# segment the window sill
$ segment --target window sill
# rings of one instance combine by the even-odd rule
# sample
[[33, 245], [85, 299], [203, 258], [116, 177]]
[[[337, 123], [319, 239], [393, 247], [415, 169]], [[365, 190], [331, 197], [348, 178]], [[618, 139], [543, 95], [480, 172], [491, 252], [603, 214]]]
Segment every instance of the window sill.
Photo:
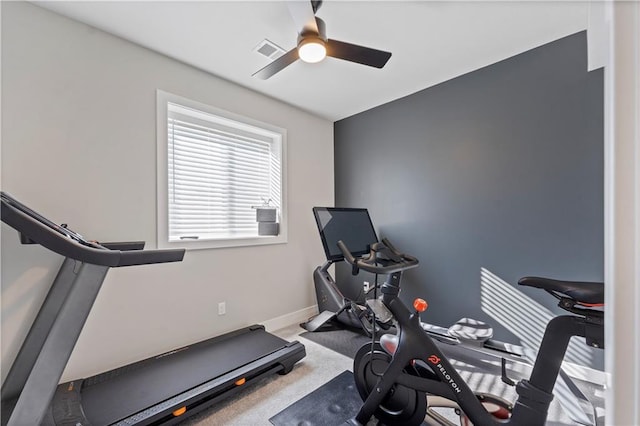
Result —
[[187, 239], [183, 240], [158, 242], [158, 248], [184, 248], [188, 250], [214, 249], [266, 245], [287, 243], [287, 239], [285, 235], [281, 234], [276, 236], [262, 236], [244, 237], [221, 239], [207, 239], [191, 240]]

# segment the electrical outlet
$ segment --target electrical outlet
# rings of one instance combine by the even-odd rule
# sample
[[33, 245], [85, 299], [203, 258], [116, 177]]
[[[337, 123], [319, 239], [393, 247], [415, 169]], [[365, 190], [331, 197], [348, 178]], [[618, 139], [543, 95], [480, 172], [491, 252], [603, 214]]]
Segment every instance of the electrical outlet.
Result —
[[364, 291], [365, 293], [369, 291], [370, 289], [370, 283], [368, 281], [364, 281], [364, 287], [363, 285]]
[[220, 302], [218, 305], [218, 315], [225, 315], [226, 313], [226, 302]]

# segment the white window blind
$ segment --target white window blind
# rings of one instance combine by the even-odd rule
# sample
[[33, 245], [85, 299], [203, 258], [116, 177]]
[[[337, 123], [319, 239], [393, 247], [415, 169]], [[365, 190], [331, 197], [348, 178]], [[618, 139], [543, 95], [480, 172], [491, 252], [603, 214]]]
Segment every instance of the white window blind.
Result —
[[167, 102], [167, 175], [168, 242], [181, 241], [235, 239], [258, 237], [255, 206], [262, 205], [267, 199], [280, 213], [282, 201], [282, 174], [281, 162], [282, 134], [239, 121], [187, 107], [176, 103]]

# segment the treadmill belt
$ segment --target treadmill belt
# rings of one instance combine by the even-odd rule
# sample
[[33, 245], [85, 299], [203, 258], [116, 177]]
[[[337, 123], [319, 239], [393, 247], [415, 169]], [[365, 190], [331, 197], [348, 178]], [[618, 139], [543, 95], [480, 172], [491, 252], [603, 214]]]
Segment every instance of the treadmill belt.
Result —
[[186, 391], [208, 381], [274, 352], [286, 345], [287, 341], [268, 333], [262, 328], [246, 328], [167, 353], [87, 379], [82, 389], [82, 406], [87, 419], [93, 424], [111, 424]]

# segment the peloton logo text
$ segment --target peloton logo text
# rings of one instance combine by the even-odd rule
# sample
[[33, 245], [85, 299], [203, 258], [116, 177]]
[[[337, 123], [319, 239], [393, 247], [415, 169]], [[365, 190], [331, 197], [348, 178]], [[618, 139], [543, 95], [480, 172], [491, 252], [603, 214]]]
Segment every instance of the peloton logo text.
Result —
[[428, 356], [428, 361], [437, 367], [453, 389], [457, 393], [461, 393], [461, 390], [440, 362], [442, 360], [438, 356], [434, 355]]

